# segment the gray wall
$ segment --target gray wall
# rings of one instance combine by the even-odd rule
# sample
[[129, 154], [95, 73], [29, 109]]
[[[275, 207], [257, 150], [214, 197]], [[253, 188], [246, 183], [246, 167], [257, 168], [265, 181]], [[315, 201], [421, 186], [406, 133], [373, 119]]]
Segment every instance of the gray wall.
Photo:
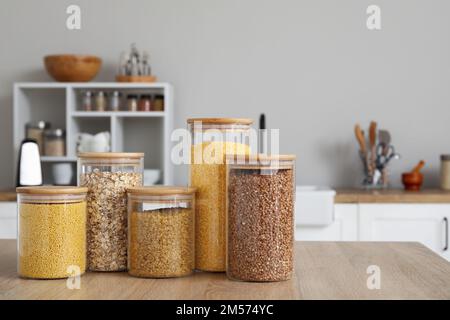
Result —
[[[281, 152], [297, 154], [297, 183], [302, 184], [316, 184], [338, 186], [355, 186], [362, 179], [353, 130], [356, 121], [365, 126], [374, 118], [382, 127], [391, 130], [393, 142], [404, 158], [392, 166], [393, 181], [399, 185], [399, 173], [409, 168], [422, 158], [427, 161], [427, 185], [436, 184], [439, 167], [439, 154], [450, 151], [450, 89], [450, 18], [450, 2], [443, 0], [370, 0], [188, 0], [89, 0], [42, 0], [38, 1], [2, 0], [0, 6], [0, 108], [0, 135], [3, 148], [0, 154], [0, 186], [7, 187], [13, 184], [11, 108], [12, 104], [12, 84], [16, 81], [50, 81], [43, 68], [42, 57], [50, 53], [87, 53], [99, 55], [104, 59], [104, 67], [97, 80], [112, 81], [119, 54], [133, 42], [150, 51], [154, 71], [161, 80], [172, 82], [176, 90], [176, 127], [185, 127], [185, 118], [195, 116], [228, 116], [257, 118], [261, 111], [267, 114], [269, 127], [281, 129]], [[82, 7], [82, 31], [68, 31], [65, 27], [65, 7], [74, 3]], [[382, 31], [368, 31], [365, 25], [368, 4], [379, 4], [382, 10]], [[178, 169], [177, 182], [186, 182], [184, 169]]]

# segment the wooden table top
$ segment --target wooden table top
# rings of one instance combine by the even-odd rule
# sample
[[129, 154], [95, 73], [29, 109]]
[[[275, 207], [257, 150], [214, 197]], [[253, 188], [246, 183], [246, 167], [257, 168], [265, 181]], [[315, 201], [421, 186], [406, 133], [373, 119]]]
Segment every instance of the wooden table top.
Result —
[[[81, 288], [69, 290], [66, 286], [66, 280], [27, 280], [18, 278], [16, 271], [16, 240], [0, 240], [0, 299], [262, 299], [441, 299], [450, 299], [450, 263], [420, 244], [416, 243], [358, 242], [296, 242], [296, 261], [295, 274], [291, 280], [282, 282], [264, 283], [255, 283], [228, 281], [224, 273], [196, 273], [190, 277], [167, 279], [146, 279], [130, 277], [125, 273], [87, 273], [81, 277]], [[367, 268], [371, 265], [377, 265], [381, 272], [381, 289], [369, 290], [367, 286], [368, 275]]]
[[7, 202], [15, 202], [17, 198], [17, 195], [15, 190], [13, 189], [0, 189], [0, 202], [6, 201]]
[[355, 189], [336, 189], [335, 203], [450, 203], [450, 191], [448, 191], [437, 189], [425, 189], [418, 192], [411, 191], [407, 191], [400, 189], [372, 190]]

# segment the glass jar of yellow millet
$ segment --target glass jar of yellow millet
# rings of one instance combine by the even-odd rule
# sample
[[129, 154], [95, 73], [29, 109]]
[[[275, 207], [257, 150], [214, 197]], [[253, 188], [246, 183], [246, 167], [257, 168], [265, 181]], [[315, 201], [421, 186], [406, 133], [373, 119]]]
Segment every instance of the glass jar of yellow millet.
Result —
[[61, 187], [42, 186], [38, 187], [17, 187], [18, 199], [18, 273], [20, 277], [36, 279], [55, 279], [84, 274], [86, 267], [86, 198], [87, 188], [75, 187]]
[[187, 120], [192, 142], [191, 151], [190, 176], [190, 186], [197, 188], [196, 209], [196, 257], [195, 262], [197, 270], [217, 272], [224, 272], [226, 268], [225, 262], [226, 254], [225, 224], [226, 220], [226, 172], [225, 155], [234, 154], [248, 154], [250, 150], [249, 134], [251, 125], [253, 121], [249, 119], [223, 118], [194, 118]]

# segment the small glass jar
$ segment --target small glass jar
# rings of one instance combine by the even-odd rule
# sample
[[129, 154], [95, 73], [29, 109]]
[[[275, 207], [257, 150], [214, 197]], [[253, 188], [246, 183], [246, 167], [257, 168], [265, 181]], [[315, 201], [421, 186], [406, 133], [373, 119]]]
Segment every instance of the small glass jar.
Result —
[[87, 188], [71, 187], [39, 187], [17, 187], [18, 199], [18, 272], [20, 277], [35, 279], [58, 279], [83, 274], [86, 269], [86, 196]]
[[142, 111], [146, 112], [151, 111], [152, 107], [151, 95], [142, 95], [139, 100], [138, 107], [138, 111]]
[[87, 245], [88, 269], [92, 271], [121, 271], [126, 270], [127, 264], [127, 200], [126, 189], [132, 187], [142, 186], [144, 153], [80, 153], [78, 159], [78, 185], [88, 188], [87, 200], [88, 216]]
[[441, 155], [441, 160], [440, 179], [441, 189], [446, 190], [450, 190], [450, 155]]
[[95, 102], [96, 111], [106, 111], [107, 99], [107, 95], [103, 91], [99, 91], [96, 95]]
[[194, 222], [195, 200], [195, 188], [158, 186], [156, 187], [128, 188], [128, 272], [131, 276], [157, 278], [178, 277], [190, 275], [194, 269]]
[[44, 151], [44, 155], [47, 156], [65, 156], [65, 131], [62, 129], [55, 129], [53, 130], [46, 130], [45, 132]]
[[227, 271], [227, 277], [233, 280], [250, 281], [280, 281], [290, 279], [293, 273], [294, 259], [294, 226], [295, 182], [295, 155], [254, 155], [252, 156], [227, 156]]
[[26, 138], [35, 140], [37, 143], [39, 147], [39, 151], [40, 155], [44, 155], [44, 132], [50, 128], [50, 123], [45, 121], [40, 121], [36, 122], [31, 122], [26, 124]]
[[121, 97], [121, 93], [118, 91], [113, 91], [111, 95], [110, 100], [109, 110], [112, 111], [120, 111]]
[[164, 95], [155, 95], [154, 98], [152, 107], [152, 111], [164, 111]]
[[92, 111], [93, 109], [93, 105], [92, 92], [90, 91], [85, 91], [82, 97], [81, 106], [81, 110], [84, 111]]
[[138, 96], [133, 94], [131, 94], [127, 96], [127, 107], [128, 111], [132, 111], [133, 112], [138, 110]]
[[192, 139], [190, 173], [190, 186], [197, 188], [196, 229], [196, 268], [203, 271], [224, 272], [226, 268], [225, 260], [226, 256], [225, 224], [226, 216], [226, 173], [225, 154], [248, 154], [250, 150], [248, 136], [252, 119], [218, 118], [196, 118], [187, 120]]

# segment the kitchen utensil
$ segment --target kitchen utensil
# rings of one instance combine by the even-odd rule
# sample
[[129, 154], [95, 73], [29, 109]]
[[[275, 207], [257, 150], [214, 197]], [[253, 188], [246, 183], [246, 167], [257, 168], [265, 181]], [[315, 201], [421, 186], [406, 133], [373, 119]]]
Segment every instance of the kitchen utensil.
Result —
[[385, 130], [379, 130], [378, 133], [378, 138], [379, 144], [381, 144], [383, 146], [384, 152], [382, 153], [386, 154], [391, 141], [391, 137], [389, 131]]
[[370, 184], [372, 183], [373, 173], [373, 168], [371, 165], [370, 160], [368, 156], [368, 151], [366, 145], [364, 131], [360, 128], [359, 124], [356, 124], [354, 129], [355, 135], [360, 147], [359, 154], [363, 164], [365, 176], [364, 184]]
[[266, 120], [265, 115], [266, 114], [262, 113], [259, 118], [259, 147], [258, 152], [261, 154], [265, 154], [267, 151], [267, 139]]
[[44, 61], [47, 72], [57, 81], [64, 82], [86, 82], [92, 80], [97, 74], [101, 66], [102, 61], [99, 57], [87, 55], [80, 55], [64, 54], [62, 55], [51, 55], [44, 57]]
[[368, 153], [367, 152], [365, 141], [364, 134], [361, 129], [358, 123], [355, 126], [354, 132], [355, 130], [355, 135], [360, 147], [360, 151], [364, 154]]
[[370, 166], [371, 168], [375, 168], [376, 166], [376, 135], [377, 124], [375, 121], [371, 121], [369, 128], [369, 133], [370, 153]]
[[18, 187], [23, 186], [37, 186], [42, 185], [43, 181], [41, 164], [39, 151], [39, 147], [36, 141], [32, 139], [24, 139], [21, 144], [19, 151], [18, 163], [17, 168], [17, 181], [16, 183]]
[[385, 167], [387, 166], [387, 165], [393, 158], [398, 159], [400, 158], [400, 155], [395, 152], [395, 148], [391, 145], [390, 144], [387, 148], [380, 143], [377, 145], [376, 152], [376, 167], [381, 170]]
[[402, 176], [402, 182], [404, 185], [405, 190], [410, 191], [419, 191], [423, 182], [423, 174], [419, 172], [409, 172], [407, 173], [403, 173]]
[[78, 135], [77, 146], [77, 152], [110, 152], [110, 132], [100, 132], [100, 133], [93, 135], [86, 133], [82, 133]]
[[422, 159], [414, 168], [412, 171], [412, 173], [420, 173], [420, 170], [424, 167], [425, 163], [424, 159], [423, 161]]
[[70, 185], [72, 181], [73, 175], [72, 163], [54, 163], [52, 166], [52, 171], [53, 181], [55, 185]]

